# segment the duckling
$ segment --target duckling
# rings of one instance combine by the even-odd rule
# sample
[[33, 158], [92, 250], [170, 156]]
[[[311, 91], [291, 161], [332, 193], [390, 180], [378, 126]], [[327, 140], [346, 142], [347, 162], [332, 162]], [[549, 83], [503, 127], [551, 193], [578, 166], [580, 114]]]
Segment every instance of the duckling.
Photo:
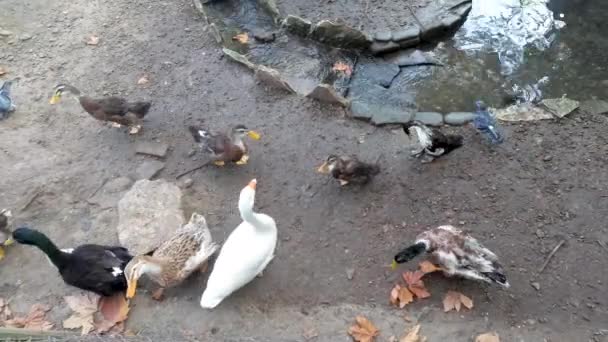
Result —
[[414, 244], [400, 251], [394, 258], [392, 265], [393, 270], [399, 264], [407, 262], [424, 252], [430, 253], [432, 262], [440, 266], [446, 276], [460, 276], [464, 278], [496, 284], [505, 288], [510, 286], [497, 256], [474, 238], [460, 230], [450, 225], [445, 225], [423, 232], [418, 235]]
[[195, 126], [189, 126], [189, 130], [192, 135], [195, 142], [199, 143], [204, 151], [210, 154], [215, 165], [219, 166], [223, 166], [227, 163], [233, 162], [239, 165], [243, 165], [247, 164], [249, 158], [248, 153], [248, 147], [243, 140], [246, 135], [255, 140], [259, 140], [261, 138], [260, 134], [252, 130], [241, 124], [235, 126], [226, 134], [221, 133], [213, 134], [203, 128]]
[[429, 127], [419, 121], [413, 121], [402, 125], [403, 131], [409, 136], [411, 136], [412, 132], [416, 134], [420, 145], [418, 150], [412, 151], [412, 156], [418, 158], [424, 156], [423, 163], [428, 163], [441, 156], [447, 154], [463, 145], [463, 137], [459, 135], [444, 134], [438, 129]]
[[10, 96], [10, 92], [12, 83], [11, 81], [5, 81], [0, 88], [0, 120], [4, 119], [12, 112], [16, 110], [16, 108]]
[[139, 102], [130, 102], [123, 98], [119, 97], [111, 96], [100, 98], [94, 98], [81, 94], [80, 90], [68, 84], [59, 84], [54, 89], [54, 94], [50, 100], [50, 104], [55, 104], [59, 102], [63, 94], [67, 92], [73, 95], [85, 111], [98, 120], [111, 122], [114, 127], [118, 127], [124, 125], [129, 127], [129, 134], [137, 134], [141, 129], [141, 121], [149, 111], [152, 103], [143, 101]]
[[14, 241], [11, 236], [10, 227], [9, 229], [10, 223], [10, 219], [12, 216], [11, 211], [7, 209], [2, 209], [0, 212], [0, 260], [4, 259], [5, 253], [4, 248], [14, 243]]
[[134, 297], [138, 280], [143, 274], [147, 274], [157, 283], [161, 286], [153, 295], [154, 299], [161, 300], [164, 288], [176, 286], [182, 282], [196, 270], [206, 271], [208, 258], [216, 252], [218, 245], [214, 243], [204, 216], [193, 213], [188, 223], [182, 227], [168, 240], [162, 244], [150, 255], [140, 255], [133, 258], [125, 268], [125, 274], [128, 283], [127, 298]]
[[35, 246], [45, 253], [52, 263], [57, 269], [66, 284], [104, 296], [110, 296], [123, 292], [127, 289], [127, 282], [124, 274], [124, 270], [127, 264], [132, 258], [127, 249], [122, 247], [107, 246], [88, 244], [77, 247], [69, 253], [61, 250], [43, 233], [27, 227], [20, 227], [13, 232], [13, 238], [17, 243]]
[[366, 163], [359, 160], [354, 156], [337, 156], [332, 154], [328, 156], [326, 160], [317, 170], [319, 173], [326, 174], [330, 173], [334, 178], [338, 180], [341, 186], [344, 186], [350, 183], [366, 184], [376, 175], [381, 171], [377, 164]]

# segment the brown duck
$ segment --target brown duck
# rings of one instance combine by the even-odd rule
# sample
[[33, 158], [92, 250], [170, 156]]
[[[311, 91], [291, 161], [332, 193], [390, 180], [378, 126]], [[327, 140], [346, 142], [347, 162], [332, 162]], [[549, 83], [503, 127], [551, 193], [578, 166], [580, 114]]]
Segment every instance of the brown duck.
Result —
[[137, 102], [130, 102], [123, 98], [119, 97], [111, 96], [100, 98], [93, 98], [89, 96], [81, 94], [80, 90], [68, 84], [60, 84], [55, 87], [53, 96], [50, 100], [50, 104], [55, 104], [59, 102], [63, 94], [67, 92], [73, 95], [77, 100], [85, 111], [98, 120], [110, 122], [116, 127], [125, 126], [129, 126], [129, 134], [136, 134], [141, 128], [141, 121], [148, 112], [151, 106], [150, 102], [141, 101]]
[[242, 165], [246, 164], [249, 158], [248, 153], [248, 148], [244, 141], [245, 135], [255, 140], [260, 140], [260, 134], [247, 128], [246, 126], [240, 124], [233, 127], [227, 134], [221, 133], [214, 134], [203, 128], [195, 126], [190, 126], [189, 130], [196, 142], [200, 144], [203, 150], [212, 156], [214, 164], [219, 166], [223, 166], [227, 163], [235, 163], [238, 165]]
[[366, 163], [361, 161], [356, 157], [352, 156], [342, 156], [330, 155], [322, 165], [316, 170], [320, 173], [325, 174], [330, 174], [340, 182], [340, 185], [344, 186], [350, 183], [366, 184], [377, 174], [381, 171], [377, 164]]

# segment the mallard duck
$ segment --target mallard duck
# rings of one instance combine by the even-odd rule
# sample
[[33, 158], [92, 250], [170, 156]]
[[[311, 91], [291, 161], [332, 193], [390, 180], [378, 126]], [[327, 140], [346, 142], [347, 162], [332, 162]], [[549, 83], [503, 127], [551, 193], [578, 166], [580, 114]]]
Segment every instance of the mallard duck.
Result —
[[507, 280], [502, 266], [498, 261], [498, 257], [474, 238], [460, 230], [450, 225], [445, 225], [423, 232], [418, 235], [414, 244], [400, 251], [394, 258], [392, 268], [396, 268], [397, 264], [404, 263], [409, 261], [425, 251], [431, 255], [431, 261], [440, 266], [446, 276], [460, 276], [464, 278], [497, 284], [506, 288], [510, 286]]
[[0, 260], [4, 259], [5, 254], [4, 247], [11, 245], [14, 241], [11, 236], [10, 225], [10, 219], [12, 216], [11, 211], [3, 208], [0, 212]]
[[14, 105], [10, 96], [10, 92], [12, 83], [11, 81], [5, 81], [0, 88], [0, 120], [5, 119], [9, 114], [11, 112], [15, 111], [16, 109], [15, 105]]
[[332, 173], [330, 174], [339, 181], [340, 185], [344, 186], [350, 183], [366, 184], [377, 174], [381, 171], [377, 164], [366, 163], [361, 161], [356, 157], [352, 156], [343, 156], [329, 155], [326, 160], [317, 170], [319, 173], [326, 174]]
[[438, 129], [429, 127], [419, 121], [413, 121], [402, 125], [403, 131], [410, 137], [412, 133], [416, 134], [419, 144], [419, 149], [412, 151], [412, 156], [418, 158], [424, 156], [423, 163], [428, 163], [441, 156], [447, 154], [463, 145], [463, 137], [459, 135], [444, 134]]
[[179, 284], [197, 270], [206, 270], [208, 258], [218, 249], [218, 245], [214, 243], [204, 216], [193, 213], [188, 223], [182, 227], [168, 240], [162, 244], [150, 255], [142, 255], [134, 257], [125, 268], [125, 274], [128, 283], [127, 298], [134, 298], [138, 279], [145, 273], [161, 286], [152, 297], [160, 301], [165, 288], [174, 286]]
[[200, 302], [201, 307], [210, 309], [215, 307], [231, 294], [251, 281], [257, 276], [261, 276], [263, 271], [273, 258], [277, 240], [277, 228], [274, 219], [267, 215], [253, 212], [256, 184], [255, 178], [241, 191], [238, 204], [241, 217], [243, 221], [229, 236], [221, 249], [209, 278]]
[[110, 122], [116, 127], [123, 125], [128, 126], [130, 135], [138, 133], [141, 128], [140, 122], [148, 112], [152, 103], [143, 101], [137, 102], [130, 102], [123, 98], [119, 97], [111, 96], [100, 98], [94, 98], [81, 94], [80, 90], [70, 85], [64, 84], [60, 84], [55, 87], [54, 94], [50, 100], [50, 104], [55, 104], [59, 102], [63, 94], [67, 92], [73, 95], [85, 111], [98, 120]]
[[227, 163], [233, 162], [238, 165], [242, 165], [246, 164], [249, 158], [248, 154], [248, 148], [244, 141], [245, 135], [255, 140], [260, 140], [260, 134], [254, 131], [249, 129], [245, 126], [240, 124], [235, 126], [226, 134], [221, 133], [213, 134], [203, 128], [195, 126], [189, 126], [189, 130], [196, 142], [200, 144], [202, 149], [212, 156], [214, 164], [218, 166], [223, 166]]
[[44, 252], [57, 269], [66, 284], [104, 296], [111, 296], [118, 293], [123, 292], [127, 289], [127, 282], [123, 272], [125, 267], [132, 258], [126, 248], [88, 244], [82, 245], [73, 249], [71, 253], [65, 252], [57, 248], [55, 244], [44, 234], [36, 230], [25, 227], [20, 227], [13, 232], [13, 239], [20, 244], [32, 245], [37, 247]]

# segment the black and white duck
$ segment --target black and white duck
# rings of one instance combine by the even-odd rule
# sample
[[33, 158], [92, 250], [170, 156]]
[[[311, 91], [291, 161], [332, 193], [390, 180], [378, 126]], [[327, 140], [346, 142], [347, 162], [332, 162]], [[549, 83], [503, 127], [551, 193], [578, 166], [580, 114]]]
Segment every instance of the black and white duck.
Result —
[[404, 131], [410, 138], [414, 133], [418, 138], [419, 148], [411, 152], [413, 156], [417, 158], [424, 157], [422, 161], [424, 163], [432, 162], [433, 160], [449, 153], [463, 145], [463, 137], [459, 135], [447, 134], [442, 133], [439, 129], [426, 126], [425, 124], [419, 121], [412, 121], [402, 126]]
[[20, 244], [32, 245], [37, 247], [44, 252], [58, 271], [66, 284], [104, 296], [108, 296], [127, 291], [127, 281], [124, 275], [124, 270], [127, 264], [132, 258], [127, 249], [119, 246], [107, 246], [91, 244], [82, 245], [71, 250], [60, 250], [44, 233], [25, 227], [16, 229], [13, 233], [13, 239]]
[[505, 288], [510, 286], [497, 256], [474, 238], [449, 224], [425, 231], [418, 235], [414, 244], [402, 250], [394, 256], [392, 265], [393, 269], [399, 264], [407, 262], [424, 252], [430, 253], [431, 261], [440, 267], [446, 276], [459, 276], [465, 278], [499, 285]]

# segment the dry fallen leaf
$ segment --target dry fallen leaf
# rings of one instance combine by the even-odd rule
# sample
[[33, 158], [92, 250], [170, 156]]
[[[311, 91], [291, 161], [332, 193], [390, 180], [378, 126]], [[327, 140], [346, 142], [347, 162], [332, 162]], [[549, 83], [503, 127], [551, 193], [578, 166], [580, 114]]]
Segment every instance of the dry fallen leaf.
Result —
[[145, 84], [149, 83], [149, 80], [148, 75], [143, 75], [137, 82], [138, 85], [147, 85]]
[[0, 76], [7, 74], [8, 71], [3, 67], [0, 66]]
[[475, 342], [500, 342], [500, 340], [498, 334], [494, 332], [488, 332], [490, 333], [485, 333], [480, 335], [476, 337]]
[[13, 319], [7, 320], [3, 323], [7, 326], [17, 328], [21, 328], [33, 330], [38, 330], [45, 331], [49, 330], [53, 328], [53, 323], [46, 321], [46, 313], [50, 311], [50, 307], [40, 304], [34, 304], [26, 317], [14, 317]]
[[102, 297], [99, 302], [99, 309], [103, 318], [100, 322], [95, 322], [95, 327], [98, 332], [105, 332], [113, 330], [120, 332], [125, 329], [123, 324], [121, 328], [121, 323], [127, 319], [130, 308], [129, 307], [128, 302], [122, 294], [118, 294], [111, 297]]
[[94, 316], [98, 308], [99, 296], [91, 293], [74, 296], [68, 296], [64, 297], [68, 305], [74, 312], [70, 317], [63, 322], [63, 327], [67, 329], [77, 329], [82, 328], [82, 335], [85, 335], [94, 330], [95, 327]]
[[409, 291], [407, 287], [403, 287], [397, 283], [391, 291], [390, 301], [392, 305], [397, 305], [401, 308], [405, 307], [408, 304], [412, 302], [414, 298], [412, 292]]
[[88, 45], [92, 45], [94, 46], [99, 44], [99, 37], [95, 35], [92, 35], [88, 37], [85, 43]]
[[379, 331], [373, 324], [373, 323], [366, 318], [362, 316], [357, 316], [356, 319], [357, 324], [350, 327], [347, 333], [352, 336], [355, 341], [360, 342], [372, 342], [379, 333]]
[[246, 32], [244, 33], [238, 34], [233, 37], [232, 36], [232, 40], [237, 41], [243, 44], [245, 44], [249, 41], [249, 37], [247, 33]]
[[431, 273], [438, 271], [440, 271], [443, 269], [428, 261], [424, 261], [420, 263], [419, 266], [420, 271], [426, 274]]
[[0, 323], [4, 322], [12, 316], [12, 312], [9, 307], [8, 303], [5, 299], [0, 297]]
[[401, 342], [424, 342], [426, 341], [426, 337], [422, 336], [419, 335], [420, 328], [420, 324], [417, 325], [411, 328], [409, 332], [398, 341]]
[[473, 308], [473, 302], [470, 298], [459, 292], [455, 291], [448, 291], [443, 301], [444, 312], [448, 312], [452, 310], [460, 311], [462, 305], [469, 309]]
[[412, 272], [408, 271], [408, 272], [403, 273], [403, 278], [405, 281], [409, 290], [417, 297], [421, 299], [430, 297], [431, 295], [425, 287], [423, 282], [421, 278], [426, 274], [420, 271], [416, 271]]
[[347, 64], [341, 61], [338, 61], [333, 65], [332, 70], [336, 72], [343, 72], [348, 76], [350, 76], [352, 73], [352, 67]]

